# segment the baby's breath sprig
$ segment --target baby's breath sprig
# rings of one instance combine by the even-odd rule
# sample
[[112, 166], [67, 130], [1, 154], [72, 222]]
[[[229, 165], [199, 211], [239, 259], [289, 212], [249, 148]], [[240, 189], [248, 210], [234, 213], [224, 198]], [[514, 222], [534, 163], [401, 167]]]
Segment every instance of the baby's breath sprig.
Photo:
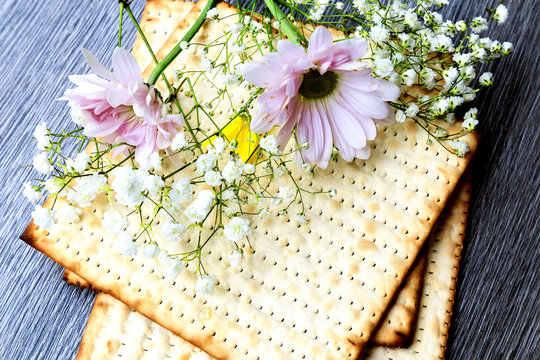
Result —
[[[458, 156], [466, 156], [469, 146], [459, 138], [474, 130], [478, 123], [477, 109], [473, 108], [467, 111], [465, 104], [475, 99], [480, 87], [491, 86], [494, 80], [492, 72], [477, 73], [479, 66], [513, 53], [513, 45], [509, 42], [502, 42], [479, 35], [489, 29], [489, 21], [486, 17], [478, 16], [469, 21], [461, 20], [455, 21], [445, 20], [439, 11], [449, 4], [449, 0], [419, 0], [413, 5], [398, 0], [386, 5], [376, 0], [355, 0], [351, 2], [352, 10], [344, 11], [344, 4], [339, 2], [332, 4], [326, 0], [279, 0], [291, 10], [291, 16], [302, 17], [309, 23], [304, 28], [323, 25], [337, 28], [352, 36], [363, 37], [370, 41], [370, 59], [375, 76], [392, 82], [401, 87], [403, 95], [391, 105], [395, 108], [397, 122], [413, 121], [427, 131], [427, 144], [434, 140]], [[495, 9], [488, 9], [491, 19], [500, 24], [508, 19], [508, 10], [502, 3]], [[456, 121], [456, 112], [465, 113], [461, 129], [450, 132], [451, 125]]]

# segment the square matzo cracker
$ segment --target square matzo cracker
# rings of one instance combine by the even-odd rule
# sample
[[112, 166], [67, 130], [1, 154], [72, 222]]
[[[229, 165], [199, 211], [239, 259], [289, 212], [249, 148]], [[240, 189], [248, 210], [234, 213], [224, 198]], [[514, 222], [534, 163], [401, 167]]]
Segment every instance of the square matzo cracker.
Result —
[[[334, 198], [319, 196], [307, 200], [307, 216], [314, 220], [299, 229], [296, 224], [280, 218], [270, 218], [254, 225], [252, 243], [256, 252], [244, 245], [246, 256], [242, 268], [235, 273], [226, 265], [230, 247], [217, 241], [205, 253], [207, 271], [220, 279], [213, 294], [202, 299], [194, 293], [195, 273], [192, 265], [175, 280], [166, 279], [162, 267], [156, 260], [147, 261], [141, 253], [133, 257], [120, 256], [114, 249], [114, 239], [104, 233], [100, 221], [105, 211], [125, 212], [124, 207], [101, 196], [81, 217], [81, 222], [75, 226], [58, 226], [50, 233], [31, 224], [23, 235], [25, 241], [92, 283], [215, 357], [228, 359], [355, 358], [367, 342], [417, 255], [442, 208], [471, 157], [458, 158], [437, 146], [425, 146], [426, 134], [414, 123], [379, 126], [379, 137], [371, 143], [372, 155], [368, 161], [357, 160], [349, 164], [341, 162], [314, 176], [307, 176], [296, 170], [295, 176], [303, 186], [318, 189], [336, 187], [339, 195]], [[203, 44], [223, 34], [230, 23], [235, 22], [235, 9], [219, 3], [220, 14], [228, 16], [220, 21], [207, 21], [192, 42]], [[195, 45], [180, 54], [167, 77], [175, 81], [176, 71], [201, 60]], [[216, 88], [203, 78], [194, 81], [203, 102], [215, 95]], [[176, 246], [157, 236], [156, 240], [169, 252], [180, 251], [190, 242]], [[242, 103], [245, 93], [240, 87], [231, 100], [237, 106]], [[197, 17], [197, 11], [186, 16], [186, 27]], [[180, 95], [181, 104], [188, 109], [192, 101]], [[467, 140], [474, 152], [477, 141], [470, 135]], [[215, 110], [225, 115], [227, 108]], [[135, 233], [134, 224], [128, 230]]]

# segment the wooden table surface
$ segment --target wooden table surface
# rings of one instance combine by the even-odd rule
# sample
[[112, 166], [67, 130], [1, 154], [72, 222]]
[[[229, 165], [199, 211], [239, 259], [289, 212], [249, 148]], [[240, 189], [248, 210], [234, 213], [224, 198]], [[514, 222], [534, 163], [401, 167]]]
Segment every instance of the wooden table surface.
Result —
[[[24, 168], [38, 151], [31, 134], [39, 122], [46, 121], [54, 131], [69, 126], [69, 110], [65, 102], [56, 101], [70, 84], [66, 75], [88, 73], [88, 69], [78, 49], [85, 46], [100, 59], [109, 59], [117, 39], [118, 2], [113, 0], [52, 0], [26, 1], [4, 0], [0, 5], [0, 87], [2, 94], [0, 105], [0, 177], [3, 190], [0, 194], [1, 213], [0, 258], [0, 359], [74, 359], [95, 297], [95, 292], [67, 286], [61, 279], [63, 268], [20, 241], [19, 237], [29, 221], [32, 207], [20, 194], [21, 185], [35, 175], [30, 169]], [[538, 0], [507, 0], [511, 19], [492, 33], [493, 38], [514, 42], [516, 50], [513, 55], [489, 67], [495, 75], [496, 84], [482, 93], [476, 101], [480, 114], [481, 145], [472, 165], [475, 181], [471, 213], [447, 355], [447, 359], [540, 359], [539, 241], [540, 233], [540, 127], [539, 63], [540, 13]], [[488, 7], [495, 7], [498, 0], [452, 0], [453, 4], [444, 12], [454, 19], [470, 19]], [[133, 25], [126, 23], [124, 43], [132, 45], [135, 34]], [[139, 18], [145, 1], [137, 0], [131, 6]], [[111, 61], [103, 60], [108, 67]]]

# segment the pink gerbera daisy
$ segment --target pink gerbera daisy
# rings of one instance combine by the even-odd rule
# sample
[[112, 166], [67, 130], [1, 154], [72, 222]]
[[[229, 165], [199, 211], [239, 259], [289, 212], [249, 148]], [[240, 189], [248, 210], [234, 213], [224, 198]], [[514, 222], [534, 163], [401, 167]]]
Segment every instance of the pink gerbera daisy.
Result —
[[149, 87], [144, 83], [139, 66], [133, 56], [127, 51], [121, 48], [116, 48], [113, 53], [112, 61], [114, 72], [111, 72], [101, 65], [95, 56], [83, 48], [83, 55], [96, 74], [80, 75], [71, 75], [70, 80], [78, 86], [73, 89], [68, 89], [62, 99], [68, 100], [71, 107], [83, 118], [84, 128], [84, 134], [91, 137], [101, 137], [110, 144], [126, 143], [135, 147], [135, 158], [142, 168], [150, 168], [149, 158], [151, 154], [159, 150], [169, 147], [174, 136], [183, 124], [183, 117], [180, 115], [166, 114], [164, 105], [156, 95], [153, 86]]
[[258, 111], [251, 120], [251, 130], [258, 133], [265, 133], [275, 125], [282, 126], [277, 138], [281, 148], [287, 143], [296, 127], [299, 144], [308, 143], [310, 147], [301, 150], [302, 160], [306, 163], [315, 163], [322, 168], [326, 168], [334, 145], [344, 160], [351, 161], [356, 157], [367, 159], [370, 153], [367, 141], [375, 139], [377, 130], [374, 123], [390, 123], [394, 121], [394, 113], [386, 102], [399, 98], [400, 90], [395, 84], [371, 77], [372, 69], [365, 69], [366, 63], [357, 61], [367, 52], [367, 41], [359, 38], [345, 40], [334, 43], [330, 31], [322, 27], [317, 27], [313, 33], [306, 52], [303, 48], [287, 40], [280, 40], [277, 45], [277, 52], [268, 53], [259, 60], [245, 64], [241, 73], [247, 81], [266, 90], [258, 99]]

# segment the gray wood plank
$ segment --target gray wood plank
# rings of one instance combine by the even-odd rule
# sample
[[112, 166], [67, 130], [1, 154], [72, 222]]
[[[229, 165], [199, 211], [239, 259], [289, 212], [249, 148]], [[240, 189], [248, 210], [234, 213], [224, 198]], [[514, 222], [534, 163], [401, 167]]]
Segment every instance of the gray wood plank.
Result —
[[[67, 74], [88, 72], [78, 49], [85, 46], [101, 59], [109, 59], [116, 42], [117, 2], [109, 0], [86, 0], [72, 1], [46, 0], [35, 2], [8, 0], [0, 3], [0, 87], [3, 91], [0, 107], [0, 178], [4, 191], [0, 193], [1, 244], [0, 263], [0, 359], [71, 359], [75, 356], [94, 298], [94, 292], [68, 287], [61, 279], [62, 268], [17, 239], [30, 219], [31, 206], [20, 195], [20, 185], [34, 175], [20, 165], [30, 164], [36, 152], [31, 134], [36, 124], [45, 120], [54, 130], [62, 129], [68, 121], [68, 108], [64, 103], [55, 101], [69, 85]], [[540, 145], [540, 94], [539, 37], [540, 11], [536, 0], [507, 1], [512, 15], [507, 24], [496, 28], [495, 37], [512, 41], [516, 47], [514, 55], [490, 67], [496, 77], [496, 86], [482, 93], [475, 102], [481, 113], [481, 132], [483, 136], [479, 151], [473, 163], [475, 182], [469, 226], [448, 350], [448, 359], [535, 359], [540, 351], [539, 284], [540, 185], [539, 149]], [[445, 12], [453, 17], [469, 19], [487, 7], [495, 7], [498, 0], [455, 1]], [[125, 28], [125, 45], [132, 44], [135, 30], [128, 24]], [[138, 0], [132, 6], [139, 17], [145, 2]]]

